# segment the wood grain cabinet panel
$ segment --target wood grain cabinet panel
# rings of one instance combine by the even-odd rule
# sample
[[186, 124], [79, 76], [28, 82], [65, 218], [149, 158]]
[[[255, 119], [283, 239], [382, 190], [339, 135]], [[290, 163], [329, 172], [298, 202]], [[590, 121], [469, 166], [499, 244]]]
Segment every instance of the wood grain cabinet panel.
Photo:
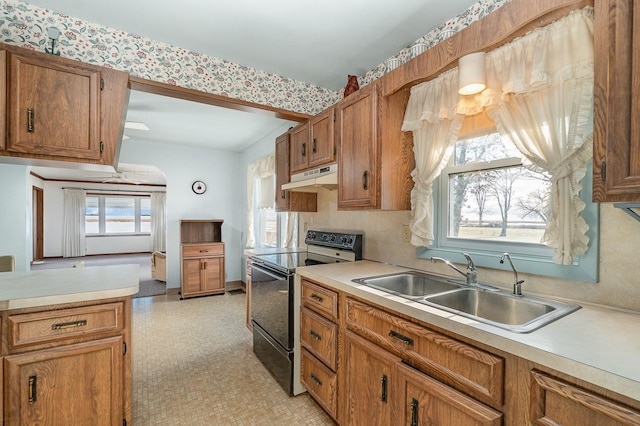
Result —
[[0, 83], [6, 90], [6, 99], [2, 99], [2, 120], [3, 140], [0, 144], [0, 155], [25, 158], [25, 164], [38, 164], [37, 160], [51, 160], [112, 166], [116, 163], [123, 132], [122, 124], [126, 115], [128, 100], [128, 74], [123, 72], [52, 55], [0, 44], [3, 53], [0, 62], [4, 65], [0, 77]]
[[95, 425], [114, 426], [123, 424], [123, 336], [118, 336], [99, 340], [17, 355], [11, 355], [4, 358], [5, 384], [5, 401], [4, 424], [9, 426], [45, 424], [56, 425]]
[[281, 188], [283, 184], [289, 183], [290, 179], [290, 166], [289, 162], [290, 154], [290, 134], [288, 132], [276, 138], [275, 153], [275, 174], [276, 185], [275, 198], [275, 208], [277, 212], [317, 212], [317, 193], [297, 192], [286, 191]]
[[331, 417], [335, 419], [337, 414], [337, 377], [336, 373], [327, 367], [304, 348], [301, 349], [301, 382], [313, 397], [327, 412]]
[[337, 346], [338, 326], [330, 321], [308, 309], [303, 307], [301, 309], [300, 336], [301, 344], [319, 360], [329, 367], [333, 371], [337, 371]]
[[377, 308], [347, 297], [345, 321], [347, 327], [384, 348], [400, 355], [403, 359], [444, 383], [494, 407], [499, 408], [503, 406], [504, 378], [504, 360], [499, 357], [381, 310]]
[[400, 415], [397, 425], [445, 425], [468, 426], [502, 426], [502, 413], [494, 410], [441, 383], [426, 375], [403, 364], [398, 364], [397, 369], [398, 383], [398, 396], [401, 402]]
[[336, 147], [334, 141], [334, 120], [335, 122], [334, 108], [330, 107], [309, 120], [310, 144], [310, 149], [308, 163], [309, 168], [314, 168], [326, 164], [334, 162], [336, 155]]
[[640, 425], [640, 411], [624, 405], [597, 393], [566, 382], [544, 373], [534, 370], [530, 372], [531, 393], [530, 420], [533, 424], [550, 425], [594, 425], [603, 426]]
[[595, 52], [594, 79], [594, 153], [593, 202], [619, 201], [640, 201], [640, 21], [640, 9], [634, 0], [602, 0], [595, 2], [594, 47]]
[[105, 333], [120, 332], [124, 329], [124, 308], [123, 303], [111, 303], [84, 307], [14, 315], [10, 315], [7, 320], [9, 335], [8, 341], [10, 350], [17, 348], [38, 344], [62, 341], [72, 338], [92, 336], [98, 336]]
[[290, 137], [290, 154], [289, 159], [290, 169], [290, 173], [294, 174], [308, 168], [309, 148], [309, 126], [308, 122], [300, 124], [289, 131]]

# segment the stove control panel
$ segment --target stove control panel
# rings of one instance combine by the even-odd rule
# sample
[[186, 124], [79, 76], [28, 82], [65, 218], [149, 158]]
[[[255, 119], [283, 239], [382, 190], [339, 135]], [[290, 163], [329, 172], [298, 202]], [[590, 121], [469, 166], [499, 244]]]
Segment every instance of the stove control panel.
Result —
[[306, 235], [305, 242], [308, 245], [312, 245], [329, 247], [339, 249], [352, 251], [356, 253], [356, 260], [360, 260], [362, 255], [362, 234], [344, 233], [325, 231], [321, 231], [309, 230]]

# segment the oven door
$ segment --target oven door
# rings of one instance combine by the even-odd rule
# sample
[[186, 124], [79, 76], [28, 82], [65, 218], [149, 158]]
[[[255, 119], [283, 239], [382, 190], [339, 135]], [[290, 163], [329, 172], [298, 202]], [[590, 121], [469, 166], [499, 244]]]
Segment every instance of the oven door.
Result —
[[262, 264], [251, 263], [251, 311], [252, 319], [267, 333], [287, 351], [293, 350], [293, 288], [294, 274], [286, 274], [273, 270]]

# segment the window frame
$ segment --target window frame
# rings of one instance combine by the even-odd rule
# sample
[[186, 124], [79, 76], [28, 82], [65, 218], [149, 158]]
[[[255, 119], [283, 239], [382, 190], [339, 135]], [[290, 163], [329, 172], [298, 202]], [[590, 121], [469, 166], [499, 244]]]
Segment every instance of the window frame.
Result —
[[[146, 236], [151, 235], [151, 231], [147, 232], [141, 231], [141, 219], [143, 215], [141, 213], [141, 199], [146, 198], [150, 199], [151, 195], [149, 194], [113, 194], [87, 193], [86, 198], [98, 198], [98, 213], [99, 223], [98, 227], [99, 231], [98, 233], [89, 233], [85, 232], [85, 236], [90, 238], [97, 237], [113, 237]], [[134, 198], [134, 232], [106, 232], [106, 198]], [[86, 222], [86, 204], [85, 202], [85, 224]], [[151, 217], [151, 213], [150, 211], [149, 217]]]
[[[592, 203], [592, 159], [587, 164], [586, 174], [581, 182], [583, 186], [580, 192], [580, 199], [585, 203], [585, 207], [580, 214], [589, 225], [589, 229], [586, 234], [589, 238], [589, 248], [584, 255], [576, 257], [572, 265], [560, 265], [553, 262], [553, 249], [542, 245], [537, 246], [529, 243], [512, 242], [508, 243], [485, 240], [476, 240], [465, 238], [451, 238], [447, 237], [448, 215], [448, 201], [443, 194], [448, 194], [449, 180], [444, 178], [445, 169], [433, 184], [434, 214], [434, 241], [430, 247], [417, 247], [417, 257], [427, 259], [434, 256], [446, 258], [455, 263], [466, 263], [461, 253], [468, 253], [473, 259], [476, 266], [511, 271], [510, 265], [500, 264], [499, 260], [503, 253], [508, 252], [511, 256], [518, 271], [537, 275], [595, 283], [599, 278], [598, 264], [599, 242], [599, 203]], [[494, 164], [505, 164], [504, 160], [496, 160]]]

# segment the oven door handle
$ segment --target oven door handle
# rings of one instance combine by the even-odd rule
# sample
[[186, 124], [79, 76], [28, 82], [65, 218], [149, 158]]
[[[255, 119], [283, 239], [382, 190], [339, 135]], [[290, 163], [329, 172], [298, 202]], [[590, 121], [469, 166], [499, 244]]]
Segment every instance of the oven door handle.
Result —
[[287, 276], [283, 274], [279, 275], [276, 275], [262, 265], [255, 264], [251, 264], [252, 267], [257, 269], [261, 272], [268, 275], [273, 278], [277, 280], [286, 280]]

